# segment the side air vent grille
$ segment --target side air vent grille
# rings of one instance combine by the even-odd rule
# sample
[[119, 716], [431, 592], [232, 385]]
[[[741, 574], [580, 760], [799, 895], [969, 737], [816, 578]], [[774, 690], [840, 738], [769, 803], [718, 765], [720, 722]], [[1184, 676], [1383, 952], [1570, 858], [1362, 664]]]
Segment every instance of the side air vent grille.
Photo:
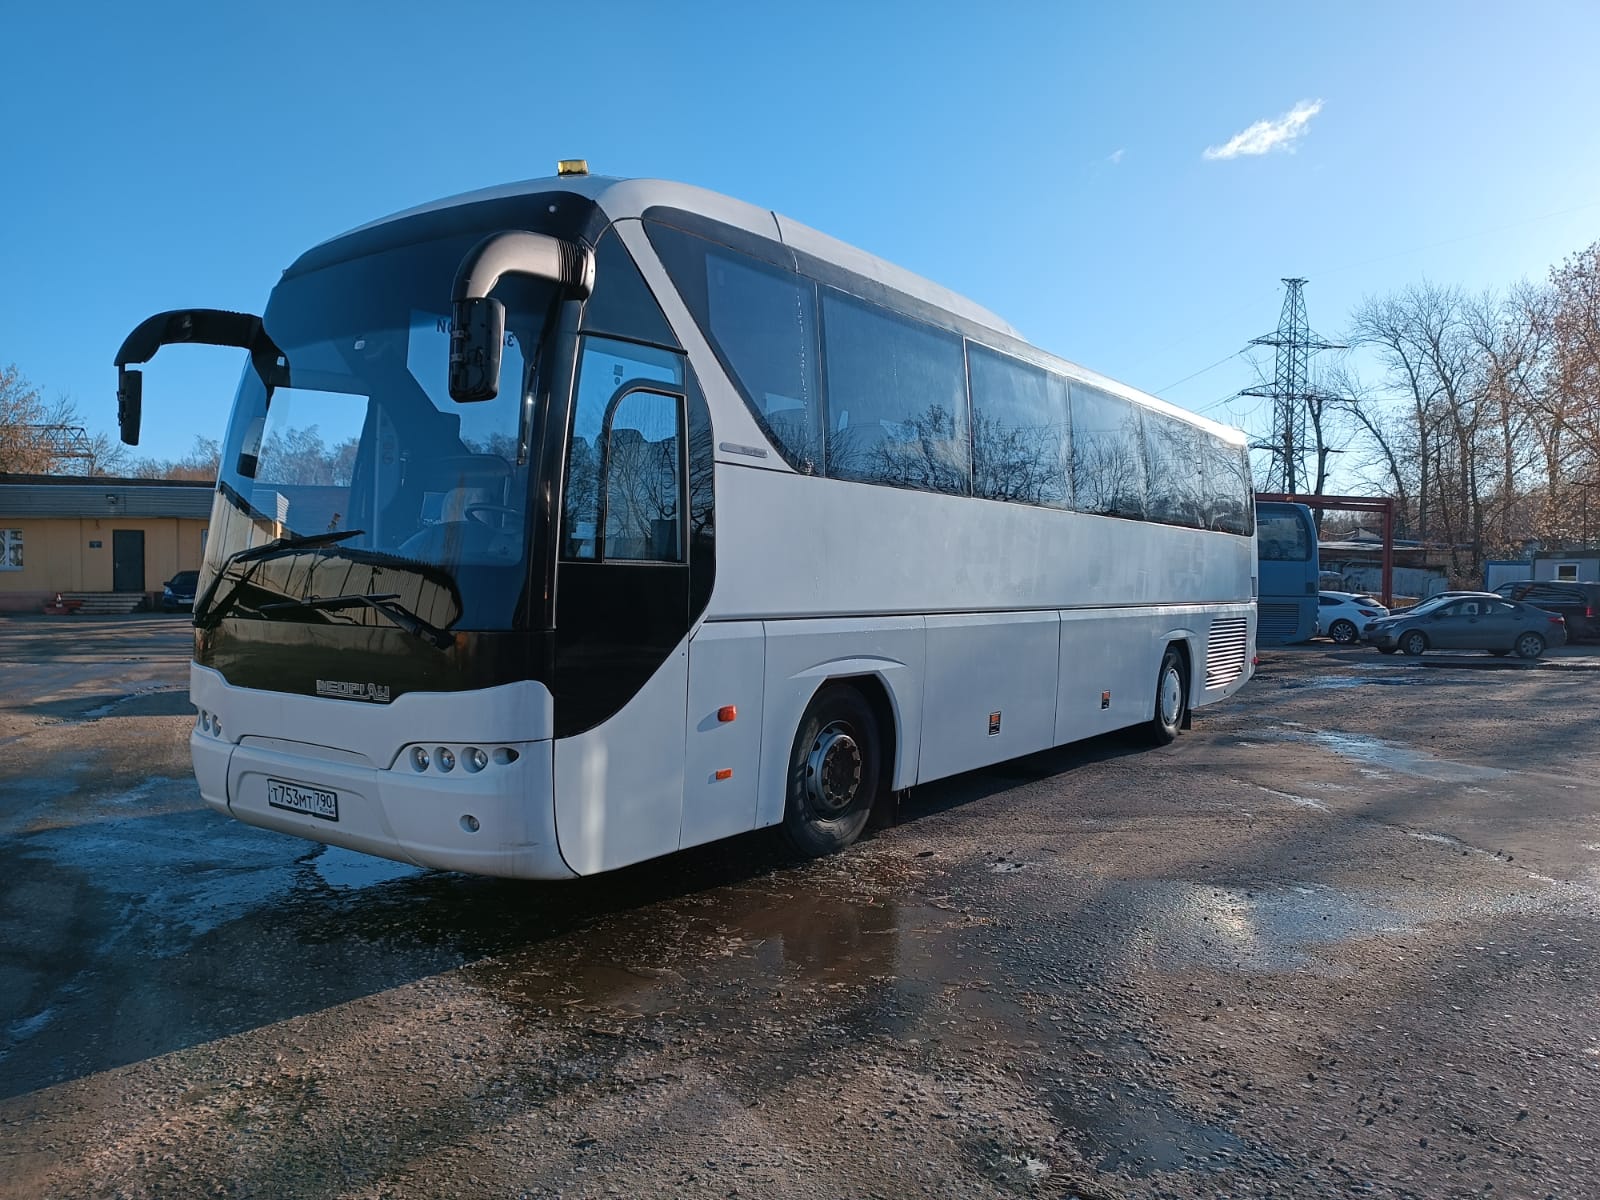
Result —
[[1299, 610], [1295, 604], [1262, 602], [1258, 606], [1258, 639], [1262, 645], [1282, 645], [1293, 641], [1299, 631]]
[[1245, 669], [1248, 641], [1247, 621], [1242, 618], [1227, 618], [1213, 621], [1208, 639], [1206, 657], [1206, 688], [1210, 689], [1226, 686], [1242, 676]]

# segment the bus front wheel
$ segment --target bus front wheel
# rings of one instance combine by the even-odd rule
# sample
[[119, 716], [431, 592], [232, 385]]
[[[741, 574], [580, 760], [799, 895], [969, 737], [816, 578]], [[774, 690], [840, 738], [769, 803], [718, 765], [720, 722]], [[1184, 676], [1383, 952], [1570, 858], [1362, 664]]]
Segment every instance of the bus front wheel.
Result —
[[1152, 716], [1146, 727], [1147, 738], [1153, 745], [1169, 744], [1176, 739], [1186, 714], [1188, 702], [1188, 675], [1184, 657], [1175, 646], [1169, 645], [1165, 650], [1158, 675]]
[[805, 857], [819, 857], [840, 851], [856, 841], [866, 826], [876, 798], [881, 776], [880, 741], [872, 709], [860, 692], [846, 684], [827, 684], [816, 694], [803, 717], [794, 742], [789, 763], [786, 810], [780, 833], [790, 849]]

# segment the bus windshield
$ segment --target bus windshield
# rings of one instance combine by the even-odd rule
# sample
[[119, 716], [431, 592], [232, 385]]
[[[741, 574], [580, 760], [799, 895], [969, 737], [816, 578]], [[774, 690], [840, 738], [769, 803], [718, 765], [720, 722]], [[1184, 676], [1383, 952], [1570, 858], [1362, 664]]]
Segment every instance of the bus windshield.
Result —
[[[491, 401], [459, 405], [448, 396], [449, 291], [456, 265], [477, 239], [463, 236], [404, 246], [285, 279], [275, 290], [263, 321], [286, 361], [271, 390], [251, 367], [243, 372], [224, 448], [206, 558], [207, 576], [250, 574], [244, 590], [219, 579], [215, 592], [239, 591], [230, 615], [364, 625], [382, 623], [368, 604], [333, 610], [279, 603], [319, 595], [380, 592], [417, 600], [405, 576], [425, 577], [450, 596], [434, 596], [434, 613], [469, 629], [510, 628], [526, 567], [526, 519], [536, 354], [556, 296], [551, 284], [509, 278], [495, 293], [507, 306], [507, 331], [500, 394]], [[281, 540], [288, 561], [274, 567], [257, 549]], [[288, 555], [295, 540], [316, 539], [316, 548]]]

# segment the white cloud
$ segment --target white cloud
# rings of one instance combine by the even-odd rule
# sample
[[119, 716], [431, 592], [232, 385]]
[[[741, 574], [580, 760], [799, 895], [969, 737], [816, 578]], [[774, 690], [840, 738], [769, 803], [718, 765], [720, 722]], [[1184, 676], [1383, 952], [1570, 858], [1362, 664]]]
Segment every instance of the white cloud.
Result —
[[1298, 102], [1290, 111], [1274, 120], [1263, 120], [1255, 122], [1222, 145], [1207, 147], [1202, 156], [1208, 160], [1225, 160], [1243, 156], [1260, 156], [1279, 149], [1293, 153], [1295, 142], [1307, 132], [1311, 119], [1321, 111], [1324, 103], [1321, 99]]
[[1107, 161], [1114, 165], [1120, 164], [1123, 159], [1125, 152], [1125, 148], [1119, 148], [1109, 155]]

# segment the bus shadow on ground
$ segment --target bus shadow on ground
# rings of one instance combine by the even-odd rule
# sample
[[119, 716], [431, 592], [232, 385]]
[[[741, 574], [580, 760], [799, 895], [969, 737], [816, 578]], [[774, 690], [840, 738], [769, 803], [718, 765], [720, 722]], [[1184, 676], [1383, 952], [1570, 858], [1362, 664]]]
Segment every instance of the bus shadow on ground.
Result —
[[[208, 811], [189, 810], [44, 830], [0, 840], [0, 928], [10, 949], [0, 969], [0, 1098], [10, 1097], [312, 1013], [490, 958], [531, 955], [580, 931], [584, 942], [559, 951], [567, 959], [606, 958], [616, 948], [586, 931], [621, 913], [655, 927], [689, 913], [737, 922], [739, 907], [785, 907], [806, 911], [853, 891], [867, 904], [893, 901], [897, 877], [878, 882], [851, 872], [849, 857], [798, 864], [769, 829], [589, 878], [550, 883], [504, 880], [425, 870], [322, 846], [229, 821]], [[929, 784], [890, 812], [895, 823], [908, 824], [1080, 766], [1137, 752], [1136, 740], [1110, 735]], [[44, 908], [24, 901], [49, 896]]]

